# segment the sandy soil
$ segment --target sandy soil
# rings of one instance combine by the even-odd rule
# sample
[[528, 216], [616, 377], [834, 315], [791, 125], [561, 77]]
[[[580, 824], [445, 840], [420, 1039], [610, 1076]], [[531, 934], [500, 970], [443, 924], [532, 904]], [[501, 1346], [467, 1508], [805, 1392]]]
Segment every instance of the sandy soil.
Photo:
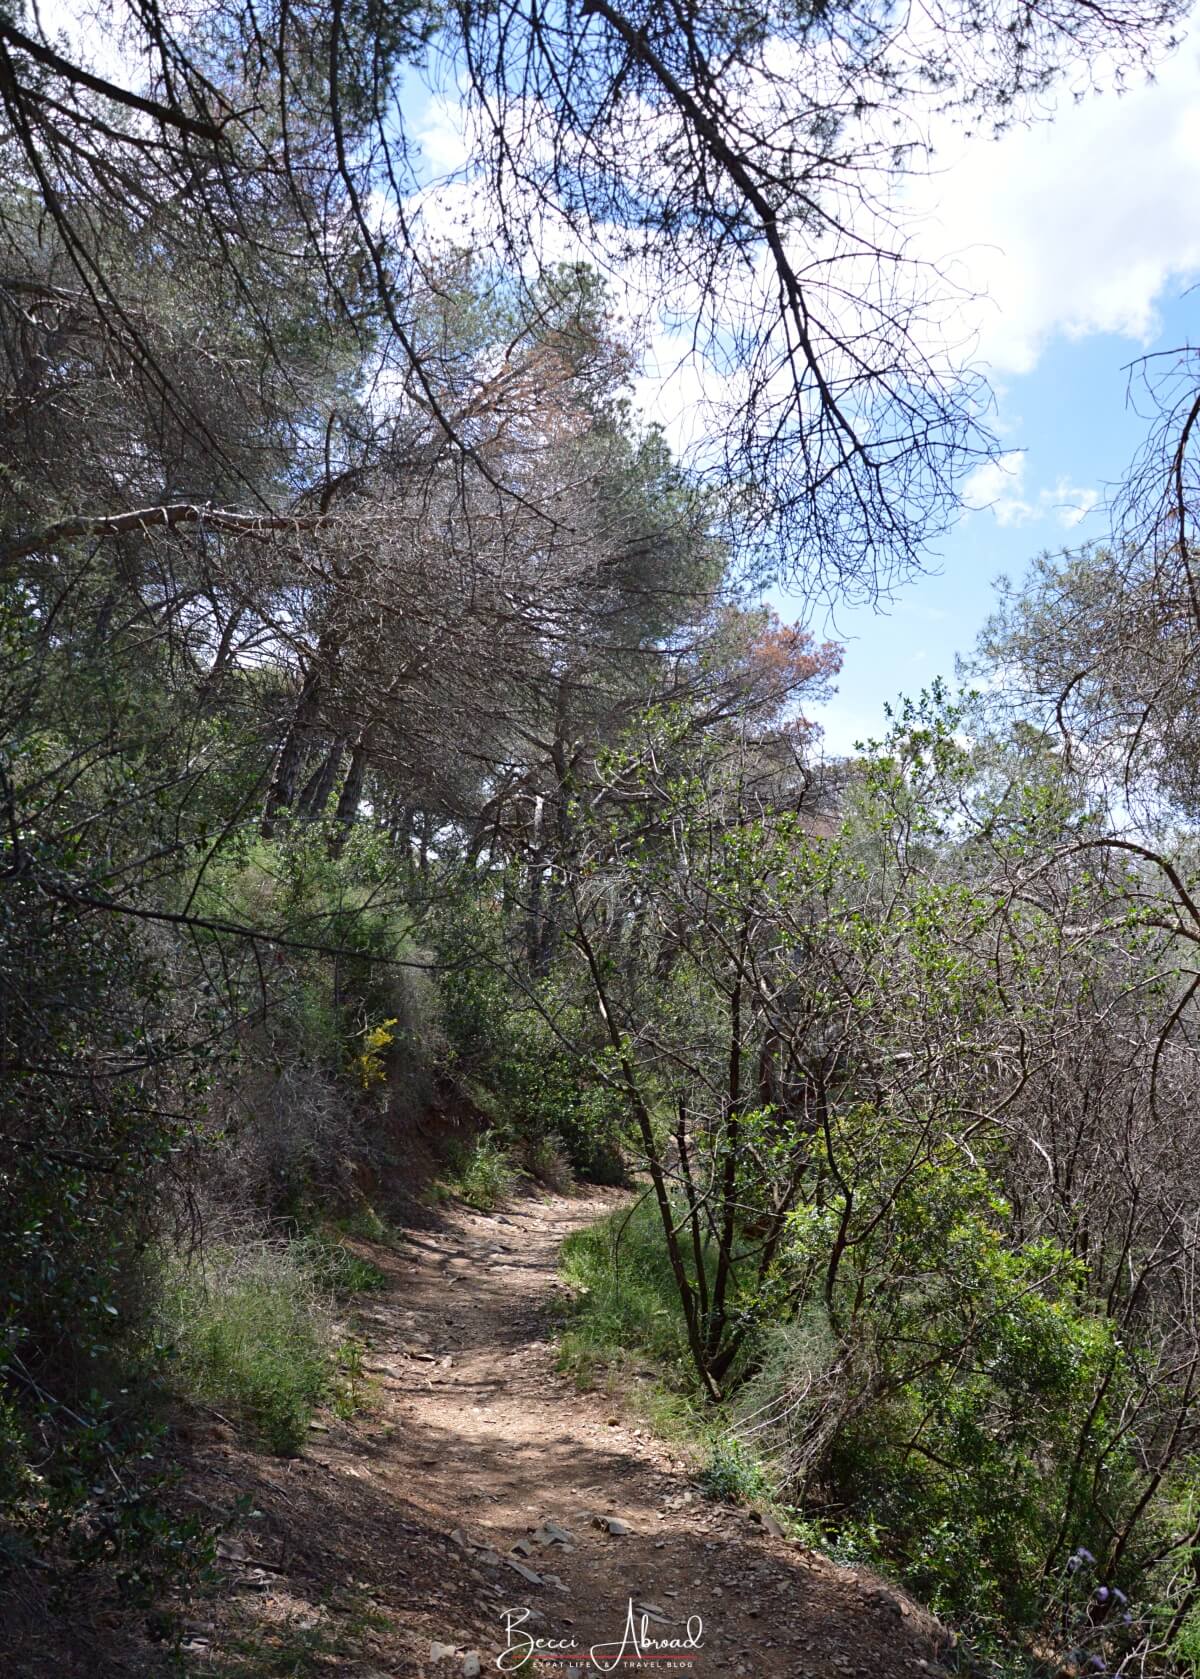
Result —
[[[917, 1606], [864, 1572], [839, 1568], [775, 1535], [752, 1513], [716, 1505], [699, 1496], [682, 1463], [603, 1394], [582, 1394], [556, 1370], [552, 1340], [558, 1250], [564, 1237], [611, 1209], [612, 1197], [593, 1194], [528, 1198], [495, 1215], [450, 1212], [435, 1229], [410, 1232], [398, 1251], [369, 1249], [390, 1285], [360, 1316], [377, 1403], [372, 1417], [314, 1432], [311, 1450], [291, 1465], [260, 1463], [254, 1476], [255, 1517], [226, 1562], [241, 1622], [251, 1610], [268, 1660], [277, 1637], [280, 1664], [307, 1624], [313, 1669], [361, 1679], [436, 1676], [512, 1670], [530, 1638], [543, 1641], [532, 1671], [551, 1676], [661, 1671], [774, 1679], [888, 1679], [936, 1673], [940, 1630]], [[231, 1628], [196, 1627], [192, 1650], [199, 1672], [218, 1664]], [[229, 1448], [228, 1476], [244, 1455]]]
[[[286, 1461], [251, 1453], [218, 1418], [198, 1425], [189, 1443], [185, 1498], [214, 1513], [250, 1501], [221, 1544], [219, 1588], [187, 1610], [184, 1671], [202, 1679], [439, 1679], [514, 1671], [531, 1638], [543, 1641], [526, 1671], [550, 1679], [591, 1679], [596, 1673], [689, 1673], [693, 1679], [933, 1679], [946, 1638], [920, 1607], [864, 1571], [841, 1568], [785, 1540], [750, 1512], [714, 1504], [700, 1496], [684, 1464], [605, 1394], [580, 1394], [555, 1368], [553, 1333], [564, 1286], [555, 1273], [562, 1239], [612, 1209], [613, 1191], [571, 1196], [533, 1195], [492, 1216], [445, 1209], [392, 1248], [355, 1244], [387, 1274], [388, 1288], [368, 1298], [355, 1327], [368, 1344], [369, 1407], [347, 1422], [323, 1414], [302, 1457]], [[103, 1638], [93, 1616], [86, 1641], [56, 1636], [51, 1668], [31, 1661], [26, 1672], [71, 1678], [179, 1673], [165, 1649], [115, 1623]]]

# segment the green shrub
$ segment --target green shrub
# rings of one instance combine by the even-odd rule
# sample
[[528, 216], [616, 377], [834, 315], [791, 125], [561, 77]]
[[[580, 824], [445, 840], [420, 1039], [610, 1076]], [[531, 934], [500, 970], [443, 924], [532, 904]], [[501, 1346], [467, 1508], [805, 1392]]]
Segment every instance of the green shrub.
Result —
[[387, 1286], [387, 1277], [376, 1265], [356, 1254], [344, 1244], [323, 1234], [313, 1234], [299, 1238], [293, 1246], [297, 1260], [305, 1267], [316, 1283], [335, 1296], [344, 1297], [362, 1293], [379, 1291]]
[[492, 1133], [484, 1133], [469, 1144], [456, 1146], [452, 1151], [449, 1165], [442, 1175], [441, 1182], [444, 1189], [479, 1211], [491, 1211], [511, 1193], [517, 1181], [518, 1174], [507, 1148]]
[[[577, 1289], [562, 1341], [562, 1362], [589, 1383], [599, 1370], [651, 1359], [661, 1380], [681, 1398], [684, 1430], [709, 1452], [701, 1483], [712, 1496], [756, 1501], [774, 1496], [796, 1507], [832, 1551], [898, 1574], [935, 1609], [993, 1644], [1041, 1625], [1048, 1608], [1043, 1569], [1061, 1567], [1072, 1545], [1102, 1547], [1102, 1512], [1128, 1512], [1136, 1496], [1120, 1434], [1126, 1356], [1108, 1321], [1090, 1305], [1080, 1262], [1052, 1241], [1012, 1242], [1009, 1211], [981, 1174], [957, 1161], [935, 1160], [911, 1172], [897, 1193], [891, 1223], [867, 1233], [837, 1281], [841, 1334], [834, 1329], [819, 1281], [784, 1308], [735, 1275], [733, 1309], [755, 1314], [740, 1361], [725, 1379], [726, 1402], [715, 1409], [702, 1401], [688, 1352], [685, 1325], [656, 1207], [650, 1198], [568, 1239], [561, 1268]], [[800, 1205], [790, 1223], [788, 1261], [793, 1277], [810, 1277], [812, 1253], [828, 1253], [829, 1206]], [[1145, 1517], [1147, 1544], [1194, 1525], [1182, 1510], [1166, 1525], [1151, 1511]], [[1121, 1576], [1131, 1594], [1139, 1562], [1131, 1553]]]
[[[175, 1040], [165, 965], [141, 929], [112, 919], [85, 919], [20, 877], [0, 892], [0, 1140], [0, 1521], [42, 1536], [56, 1532], [112, 1489], [137, 1484], [154, 1431], [141, 1398], [143, 1334], [155, 1289], [143, 1255], [162, 1211], [164, 1162], [183, 1153], [185, 1138], [178, 1112], [205, 1089], [208, 1058], [198, 1051], [187, 1074], [155, 1068]], [[79, 838], [44, 843], [31, 835], [29, 857], [61, 879], [92, 861]], [[148, 1070], [140, 1078], [107, 1071], [145, 1059]], [[197, 1015], [206, 1029], [212, 1021], [201, 995]]]
[[651, 1357], [672, 1385], [688, 1387], [690, 1363], [685, 1326], [655, 1204], [647, 1198], [630, 1211], [623, 1209], [566, 1239], [561, 1254], [562, 1273], [577, 1290], [562, 1343], [563, 1362], [588, 1381], [598, 1366], [621, 1363], [630, 1357]]
[[245, 1423], [270, 1449], [283, 1455], [298, 1451], [314, 1410], [330, 1391], [332, 1326], [321, 1290], [297, 1245], [248, 1243], [208, 1249], [200, 1265], [171, 1264], [163, 1292], [161, 1332], [173, 1351], [173, 1385], [182, 1396]]
[[713, 1439], [709, 1447], [708, 1460], [700, 1476], [701, 1488], [708, 1497], [718, 1502], [750, 1503], [767, 1497], [771, 1491], [762, 1465], [736, 1436], [721, 1434]]
[[364, 1361], [365, 1345], [361, 1340], [351, 1337], [342, 1341], [336, 1348], [333, 1355], [334, 1374], [331, 1381], [329, 1396], [330, 1407], [339, 1418], [348, 1419], [363, 1409], [368, 1394], [374, 1386], [366, 1374]]
[[[1033, 1627], [1043, 1613], [1043, 1570], [1067, 1542], [1095, 1543], [1102, 1518], [1090, 1502], [1100, 1485], [1106, 1506], [1120, 1510], [1126, 1454], [1110, 1431], [1122, 1388], [1123, 1355], [1110, 1323], [1087, 1302], [1083, 1268], [1069, 1252], [1046, 1239], [1017, 1246], [1011, 1239], [1007, 1210], [981, 1176], [958, 1162], [933, 1162], [911, 1174], [899, 1195], [888, 1235], [864, 1242], [845, 1290], [862, 1289], [865, 1303], [837, 1373], [840, 1422], [803, 1467], [799, 1491], [820, 1488], [883, 1539], [887, 1557], [935, 1610], [988, 1629]], [[821, 1382], [807, 1391], [795, 1370], [774, 1402], [793, 1447], [820, 1435], [819, 1414], [831, 1397]], [[1092, 1404], [1107, 1382], [1115, 1411]], [[771, 1407], [761, 1381], [755, 1398]]]
[[[444, 953], [457, 959], [465, 947], [477, 948], [480, 960], [467, 964], [456, 960], [450, 965], [441, 983], [441, 1020], [446, 1039], [448, 1068], [456, 1077], [486, 1091], [490, 1107], [513, 1138], [533, 1145], [544, 1139], [563, 1150], [572, 1167], [585, 1178], [598, 1183], [621, 1184], [627, 1181], [622, 1138], [624, 1105], [551, 1026], [547, 1017], [558, 1020], [570, 1042], [586, 1040], [595, 1020], [548, 980], [543, 984], [539, 1008], [531, 1008], [527, 997], [510, 989], [500, 971], [504, 956], [495, 944], [499, 931], [494, 919], [484, 914], [480, 905], [446, 907], [434, 938]], [[595, 1061], [603, 1060], [602, 1047], [597, 1043]]]

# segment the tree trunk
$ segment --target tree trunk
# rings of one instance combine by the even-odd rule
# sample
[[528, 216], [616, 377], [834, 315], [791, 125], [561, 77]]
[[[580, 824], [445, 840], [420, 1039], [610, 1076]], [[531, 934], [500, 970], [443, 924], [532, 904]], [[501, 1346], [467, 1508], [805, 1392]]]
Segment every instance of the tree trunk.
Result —
[[321, 687], [321, 679], [314, 664], [305, 676], [290, 723], [277, 759], [275, 769], [265, 803], [261, 827], [262, 837], [269, 839], [274, 835], [275, 820], [281, 810], [290, 808], [295, 800], [296, 786], [302, 763], [306, 738], [317, 716]]
[[742, 986], [740, 977], [735, 981], [730, 998], [729, 1083], [724, 1133], [721, 1202], [722, 1213], [711, 1314], [707, 1327], [706, 1351], [710, 1360], [716, 1360], [728, 1321], [725, 1306], [728, 1286], [731, 1279], [736, 1222], [738, 1179], [738, 1151], [740, 1140], [741, 1030]]
[[368, 760], [368, 748], [366, 738], [363, 734], [354, 745], [348, 770], [339, 798], [334, 817], [336, 826], [329, 843], [329, 855], [334, 858], [341, 854], [357, 819], [363, 791]]
[[320, 819], [324, 812], [333, 789], [342, 760], [345, 744], [344, 737], [339, 736], [333, 742], [325, 758], [320, 762], [299, 796], [296, 811], [303, 822], [312, 822]]
[[544, 800], [542, 794], [535, 794], [533, 824], [531, 840], [531, 859], [527, 870], [526, 954], [530, 973], [536, 977], [540, 971], [540, 956], [542, 940], [542, 904], [544, 863], [542, 839], [544, 812]]
[[705, 1349], [696, 1292], [687, 1274], [660, 1151], [657, 1143], [652, 1116], [609, 1002], [598, 958], [585, 929], [578, 900], [572, 888], [575, 938], [587, 964], [599, 1013], [619, 1065], [625, 1096], [638, 1126], [676, 1288], [683, 1308], [688, 1342], [695, 1367], [709, 1399], [720, 1401], [722, 1394]]

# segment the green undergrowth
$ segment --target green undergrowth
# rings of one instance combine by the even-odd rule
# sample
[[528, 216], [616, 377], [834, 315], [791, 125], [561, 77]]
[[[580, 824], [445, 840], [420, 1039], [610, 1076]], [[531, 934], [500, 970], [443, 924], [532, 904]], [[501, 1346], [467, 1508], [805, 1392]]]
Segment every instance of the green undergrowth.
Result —
[[350, 1211], [329, 1220], [330, 1229], [336, 1233], [367, 1241], [381, 1247], [395, 1248], [403, 1233], [386, 1220], [370, 1202], [364, 1200]]
[[451, 1147], [447, 1164], [436, 1181], [431, 1192], [434, 1200], [455, 1198], [481, 1212], [490, 1212], [503, 1203], [515, 1190], [521, 1174], [509, 1149], [490, 1132], [485, 1132], [467, 1143], [456, 1143]]
[[[834, 1527], [781, 1498], [772, 1465], [739, 1432], [742, 1394], [716, 1406], [700, 1396], [689, 1353], [685, 1325], [655, 1203], [648, 1198], [568, 1237], [561, 1250], [560, 1271], [574, 1292], [559, 1334], [559, 1366], [585, 1391], [602, 1390], [633, 1411], [661, 1438], [670, 1441], [691, 1462], [696, 1488], [706, 1498], [771, 1514], [788, 1536], [846, 1565], [867, 1563], [884, 1579], [895, 1575], [878, 1532], [868, 1524], [843, 1517]], [[765, 1349], [756, 1341], [747, 1355], [757, 1360]]]
[[377, 1268], [326, 1236], [307, 1235], [291, 1242], [251, 1241], [211, 1245], [200, 1262], [166, 1261], [157, 1334], [169, 1351], [168, 1381], [176, 1396], [214, 1412], [238, 1426], [271, 1451], [285, 1456], [299, 1451], [317, 1407], [327, 1404], [344, 1417], [359, 1409], [366, 1395], [360, 1343], [338, 1331], [335, 1301], [384, 1286], [386, 1279]]
[[[692, 1395], [696, 1387], [685, 1322], [655, 1202], [648, 1195], [570, 1237], [563, 1246], [561, 1262], [563, 1274], [575, 1289], [575, 1305], [562, 1339], [564, 1365], [585, 1381], [592, 1373], [629, 1363], [645, 1365], [648, 1359], [667, 1388], [678, 1396]], [[758, 1338], [750, 1333], [728, 1379], [731, 1388], [758, 1350]], [[731, 1315], [748, 1306], [736, 1270], [730, 1282], [729, 1307]]]
[[[780, 1435], [761, 1428], [763, 1416], [779, 1411], [781, 1397], [794, 1406], [797, 1431], [826, 1401], [819, 1379], [830, 1363], [830, 1338], [811, 1309], [769, 1323], [749, 1340], [746, 1361], [725, 1384], [726, 1399], [715, 1404], [702, 1398], [688, 1348], [685, 1323], [655, 1204], [647, 1198], [568, 1238], [561, 1251], [561, 1273], [573, 1289], [561, 1325], [559, 1363], [583, 1389], [599, 1389], [628, 1404], [661, 1436], [674, 1440], [694, 1462], [696, 1486], [712, 1499], [771, 1511], [786, 1533], [845, 1565], [868, 1565], [876, 1574], [899, 1581], [960, 1632], [978, 1671], [1004, 1679], [1045, 1679], [1046, 1669], [1036, 1633], [1054, 1610], [1052, 1579], [1039, 1602], [1022, 1596], [1024, 1555], [1041, 1536], [1025, 1490], [1037, 1468], [1048, 1485], [1062, 1467], [1052, 1459], [1030, 1468], [1011, 1450], [990, 1481], [981, 1458], [981, 1422], [998, 1411], [1003, 1365], [969, 1381], [963, 1376], [936, 1392], [938, 1435], [937, 1476], [920, 1474], [902, 1449], [922, 1419], [916, 1404], [929, 1395], [915, 1382], [844, 1427], [826, 1452], [814, 1499], [801, 1505], [790, 1501], [786, 1468], [769, 1451]], [[1035, 1342], [1029, 1327], [1039, 1303], [1028, 1290], [1013, 1290], [1001, 1327], [1021, 1336], [1021, 1362], [1008, 1387], [1035, 1395], [1050, 1382], [1032, 1360], [1078, 1350], [1059, 1382], [1071, 1400], [1090, 1345], [1067, 1297], [1034, 1320], [1045, 1327], [1044, 1346]], [[1175, 1637], [1174, 1656], [1183, 1671], [1200, 1676], [1199, 1613]], [[1176, 1510], [1170, 1531], [1187, 1532], [1195, 1523], [1190, 1501]], [[1018, 1558], [1005, 1576], [997, 1565], [1011, 1553]], [[1135, 1604], [1134, 1619], [1156, 1611]]]
[[695, 1462], [700, 1490], [715, 1500], [764, 1506], [772, 1501], [766, 1472], [753, 1453], [734, 1437], [727, 1409], [702, 1402], [694, 1381], [684, 1322], [655, 1204], [648, 1198], [568, 1237], [561, 1252], [561, 1272], [574, 1291], [559, 1336], [559, 1365], [584, 1390], [600, 1389], [622, 1399], [660, 1435], [681, 1447]]
[[574, 1304], [561, 1339], [561, 1362], [583, 1386], [595, 1386], [604, 1375], [643, 1366], [650, 1360], [662, 1385], [682, 1396], [690, 1386], [688, 1345], [675, 1285], [654, 1204], [645, 1199], [631, 1209], [622, 1209], [568, 1238], [561, 1251], [561, 1272], [574, 1289]]
[[339, 1298], [370, 1292], [377, 1292], [387, 1287], [387, 1279], [384, 1273], [370, 1261], [357, 1254], [343, 1243], [321, 1232], [302, 1237], [292, 1244], [298, 1263], [306, 1269], [314, 1281]]

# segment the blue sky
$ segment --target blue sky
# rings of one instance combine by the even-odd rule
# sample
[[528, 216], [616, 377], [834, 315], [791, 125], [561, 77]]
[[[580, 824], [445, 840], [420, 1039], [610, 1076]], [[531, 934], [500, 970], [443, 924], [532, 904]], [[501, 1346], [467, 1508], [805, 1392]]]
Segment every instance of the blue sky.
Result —
[[[1089, 93], [1083, 84], [1099, 66], [1082, 67], [1038, 120], [1000, 136], [965, 136], [948, 122], [928, 135], [934, 147], [930, 170], [903, 184], [894, 203], [909, 253], [947, 275], [960, 290], [941, 320], [960, 357], [986, 370], [996, 396], [995, 424], [1003, 459], [967, 479], [962, 516], [916, 578], [883, 611], [843, 610], [810, 626], [847, 646], [837, 698], [818, 712], [828, 752], [842, 754], [885, 727], [884, 703], [954, 673], [956, 653], [969, 652], [990, 609], [997, 573], [1020, 576], [1036, 554], [1106, 537], [1106, 499], [1135, 456], [1148, 424], [1128, 404], [1129, 365], [1153, 350], [1179, 346], [1200, 335], [1193, 323], [1200, 301], [1187, 293], [1200, 276], [1200, 31], [1199, 27], [1150, 82], [1134, 81], [1125, 92]], [[404, 104], [432, 182], [436, 221], [487, 237], [491, 211], [472, 178], [472, 154], [453, 87], [436, 96], [414, 86]], [[663, 326], [651, 331], [636, 397], [684, 459], [702, 441], [722, 386], [713, 372], [681, 358], [690, 336]], [[804, 616], [804, 605], [775, 592], [772, 603], [789, 620]]]
[[[993, 581], [1000, 573], [1020, 578], [1033, 556], [1106, 538], [1106, 503], [1147, 435], [1146, 402], [1140, 415], [1127, 403], [1131, 362], [1150, 351], [1172, 349], [1200, 338], [1200, 294], [1187, 297], [1185, 280], [1172, 278], [1157, 301], [1155, 332], [1148, 340], [1107, 332], [1075, 337], [1054, 335], [1030, 372], [1006, 377], [999, 402], [1004, 447], [1020, 459], [1005, 458], [1008, 471], [980, 487], [983, 495], [1001, 489], [996, 505], [964, 510], [957, 525], [930, 558], [931, 573], [913, 580], [884, 611], [842, 611], [813, 627], [845, 643], [845, 663], [837, 697], [818, 712], [829, 752], [850, 752], [856, 740], [883, 732], [885, 703], [902, 693], [914, 695], [937, 675], [953, 680], [956, 654], [969, 652], [994, 600]], [[778, 594], [774, 602], [781, 614], [795, 616], [795, 604]], [[1083, 511], [1090, 493], [1099, 498], [1091, 511]]]
[[[1138, 413], [1130, 401], [1130, 365], [1146, 354], [1200, 341], [1200, 221], [1200, 28], [1150, 86], [1069, 106], [1054, 122], [961, 149], [925, 191], [923, 204], [946, 247], [960, 249], [969, 282], [980, 296], [970, 321], [997, 397], [996, 424], [1007, 470], [988, 469], [967, 482], [968, 502], [956, 526], [929, 557], [930, 573], [915, 579], [884, 612], [846, 611], [813, 626], [847, 645], [838, 697], [818, 713], [830, 753], [851, 751], [856, 740], [883, 731], [883, 705], [901, 693], [914, 694], [938, 675], [953, 679], [956, 653], [970, 651], [993, 602], [992, 580], [1001, 572], [1018, 578], [1035, 555], [1106, 538], [1106, 504], [1146, 437], [1149, 409], [1143, 392]], [[795, 617], [798, 604], [777, 595], [780, 613]]]

